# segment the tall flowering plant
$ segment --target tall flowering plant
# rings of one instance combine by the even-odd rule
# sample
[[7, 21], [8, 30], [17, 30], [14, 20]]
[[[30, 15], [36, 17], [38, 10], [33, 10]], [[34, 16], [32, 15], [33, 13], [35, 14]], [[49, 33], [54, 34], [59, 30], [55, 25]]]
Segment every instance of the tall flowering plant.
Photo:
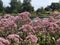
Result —
[[21, 12], [23, 13], [19, 13], [17, 16], [13, 16], [10, 14], [5, 14], [4, 16], [0, 16], [0, 45], [60, 45], [60, 17], [59, 19], [60, 14], [56, 14], [55, 16], [55, 14], [52, 16], [47, 17], [49, 18], [44, 18], [42, 19], [38, 17], [37, 17], [33, 19], [30, 18], [31, 14], [28, 12]]

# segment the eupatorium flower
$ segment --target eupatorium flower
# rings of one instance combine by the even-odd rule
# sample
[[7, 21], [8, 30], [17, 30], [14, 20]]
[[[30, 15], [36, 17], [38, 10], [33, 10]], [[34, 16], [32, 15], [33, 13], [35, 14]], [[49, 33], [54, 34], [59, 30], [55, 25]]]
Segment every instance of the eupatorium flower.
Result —
[[29, 17], [30, 14], [28, 12], [24, 12], [19, 14], [17, 14], [19, 15], [15, 17], [15, 22], [18, 22], [18, 24], [28, 24], [32, 21], [31, 20]]
[[12, 40], [18, 43], [22, 40], [19, 36], [20, 35], [13, 34], [11, 34], [7, 36], [7, 39]]
[[3, 45], [3, 44], [6, 45], [10, 45], [10, 42], [8, 40], [1, 37], [0, 38], [0, 43]]
[[0, 44], [0, 45], [4, 45], [1, 41]]
[[36, 36], [29, 34], [31, 35], [28, 35], [24, 41], [28, 42], [29, 40], [33, 43], [37, 43], [38, 39]]
[[0, 21], [2, 18], [2, 16], [0, 16]]
[[16, 27], [17, 26], [16, 23], [15, 24], [13, 20], [5, 19], [1, 19], [0, 24], [2, 25], [0, 26], [7, 27]]
[[42, 20], [43, 26], [47, 27], [49, 24], [50, 23], [48, 18], [45, 18]]
[[57, 45], [60, 45], [60, 38], [58, 39], [57, 40]]
[[18, 29], [24, 32], [28, 32], [26, 33], [31, 32], [35, 33], [35, 32], [32, 26], [28, 24], [24, 25]]
[[34, 19], [30, 24], [33, 28], [36, 32], [37, 31], [41, 29], [43, 25], [41, 24], [43, 24], [42, 19], [41, 19], [38, 17]]
[[50, 30], [53, 30], [59, 27], [56, 23], [52, 22], [53, 23], [49, 23], [49, 27], [53, 27], [54, 28]]
[[50, 16], [49, 18], [49, 22], [55, 22], [56, 21], [53, 16]]
[[24, 15], [29, 17], [30, 16], [32, 15], [28, 12], [23, 12], [18, 15]]

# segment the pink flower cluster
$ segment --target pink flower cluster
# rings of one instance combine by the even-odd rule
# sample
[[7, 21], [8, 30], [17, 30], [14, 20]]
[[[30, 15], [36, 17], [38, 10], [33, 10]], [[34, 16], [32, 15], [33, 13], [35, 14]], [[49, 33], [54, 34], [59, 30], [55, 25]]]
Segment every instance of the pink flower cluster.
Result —
[[24, 25], [20, 28], [18, 29], [26, 33], [32, 33], [30, 32], [34, 33], [35, 33], [35, 32], [32, 26], [27, 24], [25, 25]]
[[60, 38], [58, 39], [57, 40], [57, 45], [60, 45]]
[[42, 18], [41, 20], [38, 16], [37, 18], [33, 19], [32, 23], [29, 24], [34, 28], [32, 29], [36, 30], [34, 31], [41, 30], [42, 26], [43, 26], [42, 23]]
[[20, 36], [15, 34], [11, 34], [6, 37], [8, 38], [6, 39], [13, 40], [18, 43], [23, 40], [19, 37]]
[[[8, 40], [14, 40], [16, 42], [20, 43], [20, 41], [24, 43], [25, 42], [31, 41], [32, 43], [38, 43], [38, 38], [37, 38], [38, 36], [36, 34], [38, 33], [38, 35], [41, 33], [42, 34], [44, 35], [43, 33], [40, 32], [47, 32], [47, 36], [49, 31], [49, 34], [52, 34], [52, 33], [55, 34], [56, 32], [60, 32], [60, 18], [57, 19], [57, 17], [59, 17], [60, 14], [55, 17], [55, 16], [50, 16], [48, 18], [43, 18], [43, 19], [41, 19], [42, 18], [37, 17], [33, 19], [30, 18], [31, 14], [29, 12], [23, 12], [18, 14], [17, 16], [13, 16], [11, 14], [5, 14], [4, 16], [0, 16], [0, 30], [5, 30], [5, 32], [3, 31], [4, 34], [9, 35], [7, 36], [7, 39], [4, 39], [4, 38], [0, 38], [0, 44], [3, 45], [5, 44], [5, 45], [9, 45], [10, 44]], [[57, 40], [58, 45], [60, 41], [59, 41], [60, 39]], [[20, 34], [17, 35], [18, 31]], [[8, 30], [7, 32], [6, 30]], [[3, 40], [5, 40], [4, 42]], [[13, 34], [12, 34], [13, 31]], [[11, 31], [11, 30], [13, 30]], [[7, 40], [7, 39], [9, 39]], [[6, 30], [5, 30], [6, 29]], [[10, 32], [9, 31], [10, 31]], [[9, 33], [8, 32], [9, 32]], [[1, 34], [2, 35], [2, 34]], [[4, 35], [3, 35], [4, 36]], [[36, 36], [35, 35], [36, 35]], [[48, 36], [47, 37], [48, 37]]]
[[36, 36], [29, 34], [31, 35], [28, 35], [24, 41], [27, 43], [29, 40], [33, 43], [37, 43], [38, 39]]
[[0, 45], [10, 45], [10, 42], [8, 40], [1, 37], [0, 38]]
[[13, 20], [5, 19], [1, 19], [0, 21], [0, 25], [3, 27], [16, 27], [17, 26], [16, 23], [15, 24]]
[[30, 13], [28, 12], [25, 12], [18, 14], [18, 16], [14, 17], [17, 19], [15, 21], [19, 23], [17, 24], [29, 24], [31, 21], [30, 17], [29, 19]]

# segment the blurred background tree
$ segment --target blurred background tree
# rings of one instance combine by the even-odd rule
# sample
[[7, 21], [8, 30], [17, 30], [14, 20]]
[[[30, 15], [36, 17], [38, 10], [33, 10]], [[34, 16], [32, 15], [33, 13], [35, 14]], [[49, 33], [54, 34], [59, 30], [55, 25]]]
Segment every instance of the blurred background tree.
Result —
[[31, 0], [23, 0], [23, 2], [22, 7], [23, 7], [22, 11], [26, 11], [30, 12], [34, 11], [34, 8], [31, 4]]
[[8, 6], [4, 8], [5, 13], [11, 13], [11, 7]]
[[3, 4], [2, 0], [0, 0], [0, 13], [3, 12]]
[[13, 12], [17, 13], [17, 3], [18, 5], [17, 0], [11, 0], [10, 4], [11, 8], [11, 12]]
[[18, 13], [22, 12], [22, 4], [20, 0], [17, 0], [17, 11]]
[[48, 6], [44, 8], [45, 7], [41, 7], [36, 10], [34, 10], [34, 8], [31, 3], [32, 0], [23, 0], [23, 2], [20, 1], [22, 0], [10, 0], [9, 6], [4, 7], [3, 4], [2, 0], [0, 0], [0, 16], [3, 12], [3, 14], [6, 13], [14, 14], [14, 15], [18, 13], [20, 13], [26, 11], [30, 12], [32, 16], [40, 16], [38, 17], [43, 16], [47, 16], [52, 12], [56, 11], [56, 10], [60, 12], [60, 1], [58, 2], [52, 2], [50, 6], [49, 4]]

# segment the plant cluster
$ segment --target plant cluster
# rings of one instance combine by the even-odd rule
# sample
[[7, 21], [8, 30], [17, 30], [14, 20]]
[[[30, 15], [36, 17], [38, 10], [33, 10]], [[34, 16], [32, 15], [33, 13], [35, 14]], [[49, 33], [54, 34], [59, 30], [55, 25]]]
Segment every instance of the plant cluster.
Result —
[[44, 18], [42, 19], [38, 17], [37, 17], [33, 19], [30, 18], [31, 14], [28, 12], [21, 12], [23, 13], [19, 13], [17, 16], [13, 16], [9, 14], [5, 14], [4, 16], [0, 16], [0, 45], [60, 45], [60, 14], [52, 15], [54, 16], [49, 16], [48, 18]]

